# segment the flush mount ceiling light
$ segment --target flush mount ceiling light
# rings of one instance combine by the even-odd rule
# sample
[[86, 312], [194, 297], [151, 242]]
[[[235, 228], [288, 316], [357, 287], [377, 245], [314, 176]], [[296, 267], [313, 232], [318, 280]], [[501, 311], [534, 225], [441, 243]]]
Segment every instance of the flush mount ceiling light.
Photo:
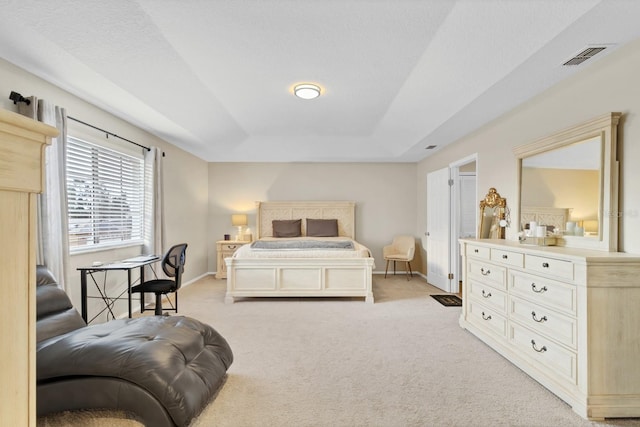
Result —
[[306, 84], [299, 84], [294, 87], [294, 94], [298, 97], [304, 99], [313, 99], [319, 97], [321, 92], [320, 87], [314, 84], [304, 83]]

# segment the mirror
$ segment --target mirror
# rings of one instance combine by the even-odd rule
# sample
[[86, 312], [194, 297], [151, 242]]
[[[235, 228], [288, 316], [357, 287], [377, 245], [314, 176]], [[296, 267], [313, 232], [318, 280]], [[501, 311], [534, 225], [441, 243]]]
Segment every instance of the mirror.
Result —
[[555, 234], [594, 237], [599, 235], [598, 220], [598, 210], [600, 189], [601, 149], [601, 138], [597, 137], [522, 159], [521, 175], [521, 199], [520, 224], [526, 230], [529, 224], [534, 223], [548, 226]]
[[501, 197], [495, 188], [490, 188], [488, 193], [480, 203], [480, 216], [478, 238], [485, 239], [504, 239], [505, 235], [506, 219], [506, 199]]
[[612, 251], [617, 251], [617, 226], [618, 166], [616, 150], [617, 144], [617, 126], [621, 113], [609, 113], [595, 119], [526, 145], [517, 147], [514, 151], [518, 159], [519, 203], [520, 212], [518, 229], [526, 233], [529, 224], [544, 225], [556, 236], [557, 245]]

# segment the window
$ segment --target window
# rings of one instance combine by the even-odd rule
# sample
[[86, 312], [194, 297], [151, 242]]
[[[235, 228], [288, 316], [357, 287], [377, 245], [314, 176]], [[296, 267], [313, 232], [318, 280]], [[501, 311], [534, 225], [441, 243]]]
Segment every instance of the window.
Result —
[[66, 173], [68, 200], [69, 234], [69, 246], [71, 252], [132, 244], [139, 244], [143, 243], [144, 165], [143, 159], [119, 152], [72, 137], [67, 137], [67, 169]]

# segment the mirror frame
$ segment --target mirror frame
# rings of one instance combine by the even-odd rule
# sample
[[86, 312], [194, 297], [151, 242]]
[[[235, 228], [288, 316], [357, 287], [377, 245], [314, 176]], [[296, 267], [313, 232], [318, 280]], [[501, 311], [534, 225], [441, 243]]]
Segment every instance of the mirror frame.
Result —
[[[484, 214], [485, 208], [499, 208], [498, 221], [505, 219], [506, 205], [506, 199], [501, 197], [495, 188], [491, 187], [484, 199], [480, 201], [479, 206], [480, 222], [479, 220], [478, 238], [482, 238], [482, 232], [484, 225], [485, 216]], [[505, 227], [498, 225], [497, 236], [494, 238], [501, 239], [505, 239]]]
[[598, 212], [599, 222], [599, 233], [597, 237], [563, 236], [557, 239], [559, 246], [563, 246], [614, 252], [618, 251], [618, 218], [619, 164], [617, 158], [617, 126], [622, 115], [618, 112], [610, 112], [533, 142], [514, 148], [514, 153], [517, 159], [517, 183], [518, 187], [516, 205], [518, 210], [517, 219], [517, 230], [521, 230], [521, 223], [522, 162], [524, 158], [563, 147], [593, 138], [600, 137], [601, 141], [601, 147], [600, 188]]

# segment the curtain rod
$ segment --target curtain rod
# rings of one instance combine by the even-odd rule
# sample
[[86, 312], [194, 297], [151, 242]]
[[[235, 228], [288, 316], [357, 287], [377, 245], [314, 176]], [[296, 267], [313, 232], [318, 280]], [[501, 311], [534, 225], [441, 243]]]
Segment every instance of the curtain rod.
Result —
[[[80, 123], [84, 125], [105, 133], [108, 137], [110, 135], [135, 145], [148, 151], [150, 151], [149, 147], [142, 145], [123, 137], [80, 120], [70, 116], [67, 116], [67, 118], [76, 122]], [[25, 102], [28, 106], [31, 101], [15, 91], [11, 91], [9, 99], [13, 101], [14, 105], [18, 102]], [[165, 152], [163, 151], [161, 156], [165, 157]]]
[[142, 145], [130, 140], [113, 133], [90, 124], [70, 116], [67, 116], [67, 118], [74, 121], [97, 130], [106, 133], [108, 137], [110, 135], [135, 145], [144, 149], [150, 152], [150, 148], [146, 146]]

